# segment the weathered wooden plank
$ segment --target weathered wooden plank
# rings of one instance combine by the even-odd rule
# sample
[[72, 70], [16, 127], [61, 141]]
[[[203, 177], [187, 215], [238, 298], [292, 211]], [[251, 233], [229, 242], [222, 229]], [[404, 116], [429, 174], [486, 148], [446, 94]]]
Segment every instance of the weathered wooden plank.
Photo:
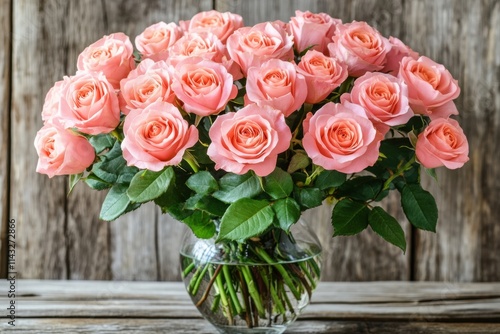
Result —
[[437, 236], [430, 233], [417, 233], [415, 253], [415, 279], [422, 280], [468, 281], [498, 281], [500, 277], [500, 227], [497, 222], [500, 215], [500, 198], [497, 193], [500, 188], [499, 148], [500, 138], [500, 29], [500, 3], [496, 1], [479, 1], [472, 7], [468, 1], [430, 1], [407, 2], [403, 16], [405, 20], [405, 40], [416, 50], [445, 65], [459, 82], [462, 92], [456, 103], [461, 113], [458, 118], [469, 139], [470, 149], [470, 162], [460, 171], [438, 170], [438, 184], [426, 178], [426, 187], [435, 195], [440, 212]]
[[[313, 295], [312, 303], [306, 309], [301, 319], [363, 320], [410, 321], [500, 321], [500, 283], [466, 283], [456, 284], [425, 282], [418, 283], [400, 282], [322, 282]], [[17, 286], [17, 300], [22, 307], [19, 318], [42, 317], [102, 317], [107, 318], [118, 317], [149, 318], [195, 318], [200, 316], [180, 282], [49, 281], [20, 280]], [[0, 296], [0, 304], [8, 303], [7, 296]]]
[[48, 34], [61, 29], [51, 18], [55, 16], [64, 16], [63, 7], [53, 2], [47, 7], [42, 6], [36, 1], [22, 0], [13, 2], [12, 68], [11, 141], [11, 194], [10, 216], [17, 221], [16, 265], [19, 277], [56, 278], [67, 278], [66, 255], [66, 221], [65, 212], [66, 190], [64, 177], [51, 179], [35, 173], [37, 158], [33, 145], [36, 132], [42, 125], [40, 114], [45, 96], [50, 87], [66, 73], [65, 61], [61, 61], [61, 55], [65, 55], [63, 37], [57, 33], [49, 39]]
[[[196, 334], [213, 334], [217, 333], [214, 327], [206, 321], [182, 319], [126, 319], [65, 318], [46, 319], [18, 319], [16, 328], [9, 327], [5, 322], [0, 325], [0, 329], [29, 334], [40, 333], [40, 329], [54, 334], [77, 333], [120, 333], [124, 332], [143, 333], [173, 333]], [[286, 334], [321, 333], [339, 334], [343, 333], [362, 334], [372, 334], [376, 333], [393, 334], [405, 333], [424, 334], [432, 333], [437, 334], [445, 333], [464, 334], [496, 333], [500, 330], [499, 324], [489, 323], [448, 323], [424, 322], [346, 321], [307, 320], [303, 322], [300, 318], [286, 330]]]
[[[397, 248], [388, 244], [369, 229], [357, 236], [345, 238], [339, 237], [332, 239], [333, 231], [330, 223], [332, 207], [325, 204], [321, 207], [307, 212], [304, 216], [305, 220], [311, 224], [319, 237], [324, 249], [323, 260], [322, 280], [406, 280], [410, 278], [409, 251], [406, 256]], [[396, 36], [400, 35], [402, 24], [401, 17], [397, 14], [402, 12], [403, 8], [402, 1], [385, 1], [381, 2], [362, 0], [344, 2], [322, 1], [289, 1], [285, 0], [275, 1], [232, 1], [216, 0], [216, 9], [220, 11], [229, 11], [237, 13], [243, 16], [245, 24], [250, 25], [265, 21], [281, 20], [288, 22], [291, 16], [295, 16], [295, 10], [309, 10], [313, 12], [325, 12], [348, 23], [354, 19], [366, 21], [380, 30], [382, 34]], [[402, 224], [406, 232], [408, 244], [410, 240], [410, 228], [399, 207], [397, 197], [391, 197], [393, 201], [388, 201], [386, 205], [394, 215], [401, 218]]]
[[0, 266], [0, 277], [5, 277], [6, 273], [7, 235], [8, 232], [7, 225], [9, 218], [8, 214], [9, 178], [9, 167], [10, 138], [9, 134], [10, 124], [10, 97], [11, 53], [11, 0], [0, 0], [0, 117], [3, 121], [0, 125], [0, 150], [1, 154], [0, 169]]

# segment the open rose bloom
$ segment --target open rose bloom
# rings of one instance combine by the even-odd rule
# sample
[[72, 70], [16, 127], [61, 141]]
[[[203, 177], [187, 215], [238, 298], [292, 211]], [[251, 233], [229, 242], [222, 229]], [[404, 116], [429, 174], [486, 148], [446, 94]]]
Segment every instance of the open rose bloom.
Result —
[[[433, 201], [420, 185], [420, 170], [441, 167], [457, 170], [468, 161], [469, 147], [465, 133], [459, 124], [460, 115], [455, 103], [460, 93], [458, 82], [444, 65], [416, 52], [395, 36], [386, 37], [367, 22], [344, 22], [327, 14], [296, 11], [288, 22], [274, 21], [245, 26], [241, 15], [211, 10], [177, 22], [159, 22], [146, 27], [137, 37], [118, 32], [107, 35], [84, 49], [76, 60], [78, 72], [60, 79], [48, 92], [42, 110], [43, 126], [37, 135], [35, 144], [39, 157], [38, 172], [49, 175], [77, 175], [91, 187], [99, 190], [111, 188], [109, 202], [118, 193], [130, 196], [120, 210], [102, 213], [102, 219], [111, 220], [147, 201], [154, 201], [166, 211], [193, 227], [192, 217], [199, 217], [212, 233], [223, 233], [211, 225], [233, 219], [227, 217], [243, 198], [264, 205], [273, 218], [255, 228], [242, 228], [236, 239], [240, 241], [255, 237], [265, 224], [287, 228], [298, 220], [301, 212], [329, 200], [336, 204], [333, 217], [359, 212], [361, 216], [352, 217], [354, 226], [340, 226], [333, 222], [336, 235], [347, 235], [361, 232], [355, 229], [384, 221], [390, 225], [392, 221], [373, 204], [381, 200], [392, 190], [400, 191], [404, 205], [423, 199], [426, 204]], [[432, 229], [432, 223], [419, 224], [418, 208], [404, 208], [410, 222], [419, 228]], [[382, 235], [403, 250], [402, 239]], [[410, 192], [416, 200], [404, 200]], [[232, 236], [219, 234], [219, 241]], [[378, 234], [386, 231], [373, 226]]]

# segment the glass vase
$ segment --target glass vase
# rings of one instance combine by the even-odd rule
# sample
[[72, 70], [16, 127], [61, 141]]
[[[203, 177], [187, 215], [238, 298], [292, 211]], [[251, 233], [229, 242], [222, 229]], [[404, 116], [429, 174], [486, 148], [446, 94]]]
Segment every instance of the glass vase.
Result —
[[183, 279], [187, 291], [193, 302], [205, 319], [214, 325], [220, 333], [283, 333], [290, 324], [294, 322], [308, 304], [320, 278], [320, 262], [321, 246], [316, 236], [303, 220], [293, 225], [289, 234], [276, 228], [260, 236], [242, 243], [235, 242], [215, 243], [215, 239], [197, 239], [190, 230], [185, 233], [180, 253]]

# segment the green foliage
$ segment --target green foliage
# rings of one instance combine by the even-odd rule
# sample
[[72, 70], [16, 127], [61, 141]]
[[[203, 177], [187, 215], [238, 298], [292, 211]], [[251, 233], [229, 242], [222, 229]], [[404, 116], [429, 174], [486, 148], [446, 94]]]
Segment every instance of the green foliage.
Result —
[[216, 231], [216, 227], [214, 222], [209, 214], [203, 211], [195, 211], [189, 216], [182, 220], [188, 227], [190, 227], [194, 234], [199, 238], [204, 239], [208, 239], [214, 236]]
[[114, 220], [126, 212], [131, 202], [130, 198], [127, 195], [127, 186], [120, 184], [115, 184], [110, 190], [105, 198], [101, 208], [100, 214], [100, 218], [106, 221], [110, 221]]
[[384, 239], [388, 242], [400, 248], [404, 253], [406, 250], [406, 242], [404, 232], [399, 224], [396, 219], [386, 212], [383, 208], [379, 207], [374, 207], [371, 211], [369, 215], [369, 224], [373, 231], [374, 231]]
[[301, 210], [299, 205], [293, 198], [287, 197], [275, 202], [272, 207], [276, 215], [278, 225], [283, 231], [288, 231], [292, 225], [296, 223], [299, 219], [301, 214]]
[[277, 167], [272, 173], [267, 176], [263, 178], [263, 187], [265, 192], [270, 195], [271, 198], [275, 199], [279, 199], [284, 198], [290, 195], [293, 190], [293, 186], [294, 186], [292, 178], [288, 173]]
[[142, 171], [136, 174], [131, 181], [127, 193], [131, 201], [138, 203], [144, 203], [156, 199], [166, 192], [172, 181], [175, 177], [172, 167], [167, 167], [157, 173], [149, 170]]
[[324, 197], [323, 193], [320, 189], [316, 188], [300, 188], [296, 187], [294, 192], [295, 200], [300, 204], [301, 208], [308, 209], [316, 207], [321, 205]]
[[408, 184], [401, 190], [401, 202], [404, 212], [411, 224], [420, 229], [435, 232], [437, 223], [438, 215], [437, 205], [433, 196], [422, 188], [420, 184]]
[[334, 206], [332, 213], [332, 223], [334, 230], [334, 236], [345, 236], [357, 234], [365, 229], [368, 225], [368, 219], [370, 212], [366, 204], [358, 201], [354, 201], [350, 199], [343, 199]]
[[249, 172], [243, 175], [239, 175], [231, 173], [228, 173], [221, 178], [219, 182], [220, 190], [213, 193], [214, 197], [226, 203], [233, 203], [243, 198], [251, 198], [261, 193], [262, 191], [259, 178], [252, 172]]
[[186, 185], [192, 190], [199, 194], [204, 194], [211, 193], [219, 189], [218, 184], [214, 177], [207, 171], [201, 171], [195, 174], [194, 174], [187, 180]]

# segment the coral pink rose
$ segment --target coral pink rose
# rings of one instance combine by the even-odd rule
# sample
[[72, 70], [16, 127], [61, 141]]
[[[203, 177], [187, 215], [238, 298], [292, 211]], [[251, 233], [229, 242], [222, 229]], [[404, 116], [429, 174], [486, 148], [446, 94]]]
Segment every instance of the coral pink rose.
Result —
[[298, 70], [297, 71], [305, 77], [307, 86], [307, 96], [305, 101], [312, 104], [320, 102], [326, 98], [333, 90], [341, 85], [348, 77], [347, 66], [344, 64], [339, 62], [334, 58], [328, 57], [320, 52], [313, 50], [309, 50], [301, 59], [301, 60], [297, 66]]
[[292, 17], [290, 21], [290, 29], [294, 37], [294, 42], [295, 48], [299, 53], [312, 46], [312, 49], [323, 53], [327, 53], [327, 45], [331, 40], [335, 32], [336, 26], [342, 23], [340, 19], [335, 19], [325, 13], [312, 13], [309, 11], [303, 12], [299, 10], [295, 10], [295, 17]]
[[107, 80], [102, 72], [79, 72], [74, 76], [64, 78], [64, 83], [61, 89], [61, 97], [59, 109], [57, 117], [59, 118], [64, 127], [69, 128], [75, 127], [80, 131], [87, 134], [95, 135], [103, 133], [109, 133], [117, 127], [120, 121], [120, 109], [117, 95], [113, 87]]
[[333, 43], [328, 44], [330, 56], [335, 57], [347, 64], [350, 76], [358, 77], [369, 71], [379, 71], [383, 69], [386, 63], [386, 54], [391, 50], [391, 45], [387, 39], [380, 34], [377, 30], [370, 26], [365, 22], [358, 22], [354, 22], [337, 26], [337, 31], [332, 39]]
[[162, 101], [157, 101], [147, 106], [144, 110], [132, 110], [125, 119], [123, 130], [125, 137], [121, 145], [124, 158], [129, 166], [132, 165], [142, 169], [148, 169], [154, 171], [161, 171], [165, 166], [176, 165], [180, 163], [186, 150], [196, 144], [198, 137], [198, 131], [194, 125], [190, 125], [182, 116], [178, 109], [172, 104]]
[[342, 94], [341, 101], [348, 101], [362, 106], [365, 110], [369, 119], [375, 122], [384, 124], [390, 126], [395, 126], [404, 124], [414, 115], [408, 104], [408, 90], [406, 84], [400, 79], [388, 74], [368, 72], [355, 80], [354, 85], [350, 94]]
[[392, 45], [391, 49], [387, 54], [387, 59], [386, 64], [382, 72], [386, 72], [395, 76], [398, 74], [400, 66], [401, 61], [403, 58], [408, 56], [416, 60], [419, 56], [419, 54], [411, 49], [409, 46], [405, 45], [402, 41], [397, 38], [390, 36], [389, 41]]
[[172, 88], [178, 99], [184, 103], [183, 107], [187, 112], [196, 114], [200, 116], [206, 116], [216, 114], [225, 109], [227, 102], [237, 96], [237, 88], [233, 83], [233, 78], [221, 64], [199, 58], [193, 58], [191, 59], [186, 59], [178, 64], [175, 68], [174, 77]]
[[213, 10], [209, 11], [201, 12], [192, 17], [192, 19], [188, 21], [180, 21], [180, 24], [184, 31], [189, 32], [210, 32], [214, 34], [224, 43], [225, 43], [228, 37], [236, 30], [243, 27], [243, 20], [240, 15], [228, 12], [223, 13]]
[[183, 34], [181, 28], [174, 23], [159, 22], [148, 27], [139, 35], [135, 38], [135, 44], [143, 59], [148, 58], [155, 61], [166, 60], [168, 57], [168, 50], [177, 40], [181, 38]]
[[104, 37], [89, 46], [79, 55], [77, 64], [78, 70], [85, 71], [103, 72], [106, 77], [116, 90], [118, 89], [120, 80], [126, 77], [131, 70], [135, 67], [135, 62], [133, 56], [133, 46], [128, 36], [122, 33], [116, 33]]
[[120, 81], [120, 91], [119, 95], [120, 101], [120, 108], [124, 114], [128, 114], [131, 109], [143, 109], [148, 105], [157, 100], [161, 100], [166, 102], [173, 103], [175, 99], [175, 94], [171, 88], [172, 80], [171, 67], [164, 61], [155, 62], [150, 59], [145, 59], [140, 63], [138, 67], [130, 72], [127, 78]]
[[36, 170], [39, 173], [48, 175], [51, 178], [56, 175], [67, 175], [81, 173], [94, 162], [95, 152], [93, 147], [85, 138], [65, 129], [56, 122], [45, 124], [37, 133], [34, 143], [39, 158]]
[[265, 176], [269, 174], [275, 169], [278, 155], [289, 147], [292, 135], [290, 130], [286, 124], [284, 116], [281, 111], [265, 106], [260, 107], [255, 104], [249, 104], [235, 113], [233, 112], [218, 116], [208, 133], [212, 141], [207, 151], [208, 156], [216, 163], [215, 168], [238, 174], [244, 174], [251, 169], [259, 176]]
[[460, 93], [460, 88], [457, 81], [452, 76], [450, 72], [443, 66], [426, 57], [423, 56], [416, 60], [410, 57], [402, 58], [399, 77], [403, 79], [408, 86], [410, 106], [416, 114], [428, 115], [431, 119], [440, 118], [446, 118], [453, 114], [458, 114], [458, 110], [452, 100], [458, 97]]
[[456, 120], [450, 119], [439, 118], [431, 121], [429, 125], [423, 132], [419, 134], [416, 145], [416, 155], [419, 162], [426, 168], [434, 168], [444, 166], [450, 169], [456, 169], [462, 167], [468, 160], [469, 147], [466, 136]]
[[297, 73], [296, 66], [292, 63], [276, 59], [271, 59], [258, 68], [254, 66], [248, 70], [247, 85], [246, 84], [247, 99], [260, 105], [268, 105], [283, 112], [286, 117], [301, 107], [304, 102], [307, 95], [307, 87], [306, 82], [302, 74]]
[[292, 61], [294, 56], [293, 49], [293, 36], [289, 35], [282, 24], [274, 22], [264, 22], [251, 27], [243, 27], [234, 32], [227, 40], [227, 47], [229, 55], [235, 62], [239, 64], [244, 74], [246, 74], [249, 68], [254, 66], [259, 67], [268, 60], [273, 59], [279, 59], [287, 61]]
[[47, 92], [42, 110], [42, 119], [45, 124], [51, 122], [52, 118], [56, 116], [59, 108], [59, 104], [61, 97], [61, 89], [64, 83], [64, 79], [56, 82], [54, 86]]
[[303, 123], [304, 131], [303, 146], [308, 156], [312, 159], [313, 163], [329, 170], [335, 170], [344, 173], [353, 173], [360, 172], [369, 166], [374, 165], [379, 156], [380, 141], [384, 138], [376, 130], [373, 124], [367, 117], [362, 107], [351, 103], [337, 104], [331, 102], [326, 104], [314, 114], [309, 113]]

